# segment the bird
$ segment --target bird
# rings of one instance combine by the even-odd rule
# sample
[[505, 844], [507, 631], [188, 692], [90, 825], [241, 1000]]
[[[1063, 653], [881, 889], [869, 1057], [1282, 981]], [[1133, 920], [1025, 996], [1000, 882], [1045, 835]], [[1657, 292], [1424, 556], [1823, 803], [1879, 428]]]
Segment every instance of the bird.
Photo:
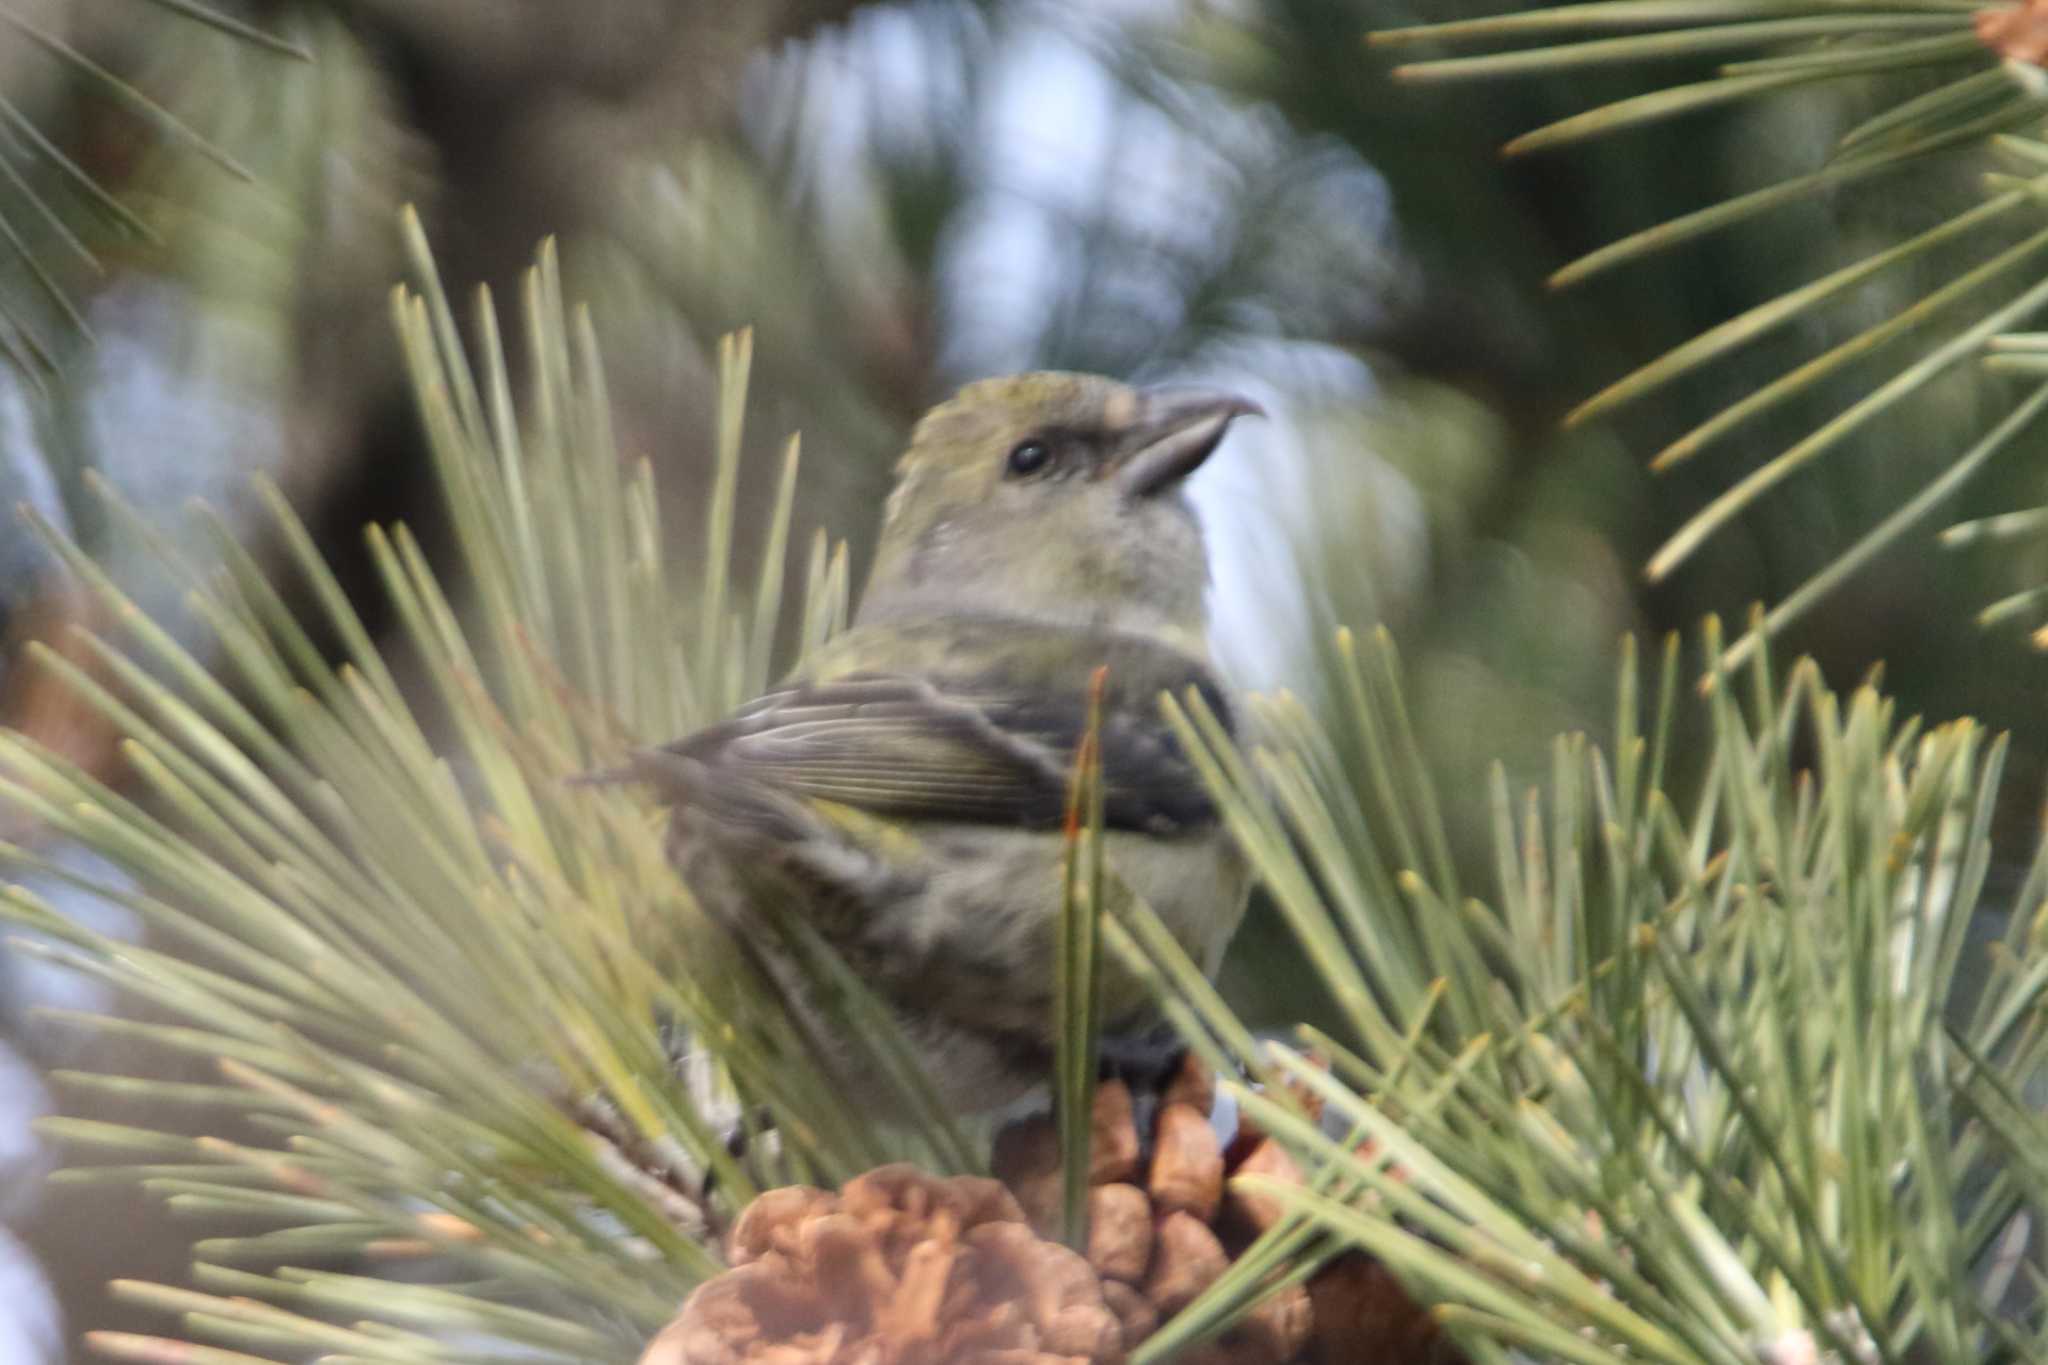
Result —
[[[772, 688], [722, 721], [636, 756], [629, 770], [669, 808], [666, 848], [684, 883], [715, 919], [759, 951], [801, 1016], [806, 982], [768, 925], [785, 910], [816, 931], [894, 1014], [943, 1106], [962, 1115], [1001, 1109], [1039, 1091], [1049, 1076], [1054, 1046], [1055, 957], [1070, 780], [1095, 697], [1103, 791], [1105, 864], [1116, 885], [1150, 905], [1192, 959], [1213, 975], [1248, 902], [1251, 872], [1163, 713], [1161, 695], [1194, 692], [1230, 731], [1238, 709], [1211, 658], [1207, 617], [1208, 565], [1202, 530], [1184, 487], [1238, 418], [1262, 412], [1246, 398], [1202, 388], [1136, 387], [1094, 374], [1034, 372], [972, 382], [916, 423], [887, 501], [870, 572], [849, 625]], [[1112, 1033], [1156, 1019], [1139, 982], [1105, 960], [1101, 1016]], [[865, 1094], [851, 1050], [826, 1040], [828, 1066]]]

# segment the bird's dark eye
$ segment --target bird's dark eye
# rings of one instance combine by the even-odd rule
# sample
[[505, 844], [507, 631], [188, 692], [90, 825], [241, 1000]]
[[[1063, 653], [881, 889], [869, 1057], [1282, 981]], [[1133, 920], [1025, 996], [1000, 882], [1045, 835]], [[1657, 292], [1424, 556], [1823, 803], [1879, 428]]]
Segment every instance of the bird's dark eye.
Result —
[[1008, 455], [1006, 469], [1009, 477], [1027, 477], [1045, 469], [1051, 461], [1051, 451], [1043, 441], [1031, 440], [1017, 445]]

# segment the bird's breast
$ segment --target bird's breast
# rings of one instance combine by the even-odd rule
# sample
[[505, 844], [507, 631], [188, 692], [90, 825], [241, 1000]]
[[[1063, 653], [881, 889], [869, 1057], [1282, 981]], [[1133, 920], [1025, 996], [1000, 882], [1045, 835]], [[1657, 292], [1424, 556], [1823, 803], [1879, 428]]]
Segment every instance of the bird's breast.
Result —
[[[983, 968], [1004, 967], [1038, 999], [1049, 1003], [1066, 846], [1059, 833], [958, 826], [942, 831], [925, 831], [922, 840], [929, 861], [924, 893], [887, 932], [904, 935], [903, 947], [914, 956]], [[1143, 900], [1202, 969], [1212, 975], [1244, 911], [1251, 881], [1244, 860], [1224, 830], [1214, 826], [1172, 838], [1115, 830], [1105, 835], [1104, 862], [1111, 881], [1108, 896], [1129, 895]], [[1126, 982], [1110, 994], [1128, 996], [1136, 983]], [[1114, 1002], [1124, 1009], [1141, 1002], [1128, 998]]]

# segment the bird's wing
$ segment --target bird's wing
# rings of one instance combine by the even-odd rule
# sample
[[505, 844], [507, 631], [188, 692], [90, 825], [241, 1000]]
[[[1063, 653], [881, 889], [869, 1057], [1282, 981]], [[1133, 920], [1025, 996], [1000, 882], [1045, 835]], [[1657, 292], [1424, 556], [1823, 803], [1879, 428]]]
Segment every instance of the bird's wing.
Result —
[[[750, 789], [837, 803], [892, 820], [925, 820], [1053, 827], [1064, 817], [1070, 768], [1087, 724], [1086, 695], [1023, 696], [969, 684], [887, 674], [856, 674], [825, 681], [800, 682], [765, 695], [726, 721], [642, 756], [637, 771], [660, 785], [718, 800]], [[1113, 699], [1104, 706], [1101, 729], [1106, 821], [1112, 827], [1167, 833], [1214, 821], [1214, 812], [1193, 769], [1152, 706], [1123, 705]]]

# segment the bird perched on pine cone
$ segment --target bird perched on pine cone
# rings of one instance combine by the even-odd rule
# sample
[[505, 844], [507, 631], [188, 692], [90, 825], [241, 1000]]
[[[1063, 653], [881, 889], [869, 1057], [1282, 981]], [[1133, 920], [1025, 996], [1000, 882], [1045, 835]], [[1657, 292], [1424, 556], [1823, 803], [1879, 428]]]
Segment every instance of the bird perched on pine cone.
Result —
[[[637, 757], [631, 771], [673, 806], [670, 853], [701, 903], [760, 948], [791, 991], [802, 985], [763, 930], [773, 906], [794, 909], [897, 1012], [945, 1104], [966, 1112], [1012, 1102], [1048, 1076], [1053, 1032], [1054, 955], [1069, 774], [1088, 721], [1092, 677], [1106, 667], [1100, 722], [1107, 865], [1117, 883], [1150, 904], [1196, 961], [1213, 970], [1248, 900], [1249, 872], [1161, 713], [1159, 695], [1197, 689], [1227, 724], [1231, 709], [1207, 656], [1205, 544], [1181, 485], [1255, 404], [1220, 393], [1134, 388], [1095, 375], [1035, 373], [974, 383], [921, 420], [897, 471], [872, 570], [853, 622], [781, 685], [723, 722]], [[1141, 988], [1108, 965], [1104, 1003], [1110, 1027], [1143, 1015]]]

